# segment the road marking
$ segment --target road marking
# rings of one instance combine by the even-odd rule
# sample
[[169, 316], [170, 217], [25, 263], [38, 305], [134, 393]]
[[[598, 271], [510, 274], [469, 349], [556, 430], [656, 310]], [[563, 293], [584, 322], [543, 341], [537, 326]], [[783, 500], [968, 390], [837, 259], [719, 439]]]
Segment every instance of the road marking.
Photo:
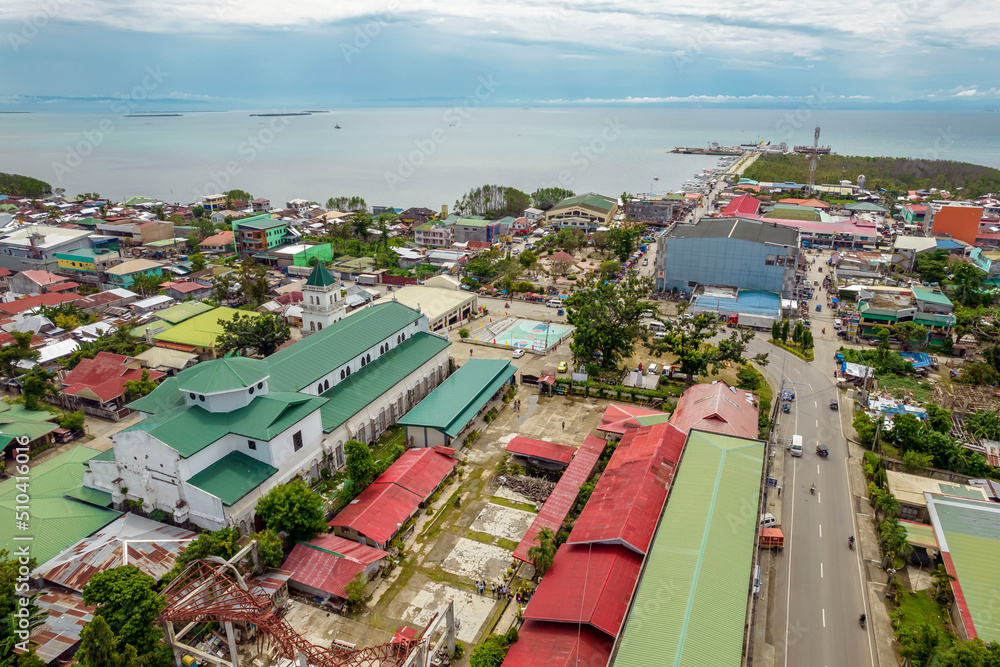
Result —
[[824, 578], [824, 569], [822, 561], [820, 564], [820, 574], [821, 578]]
[[822, 538], [822, 525], [820, 524], [818, 525], [819, 531], [819, 537]]
[[825, 618], [825, 609], [822, 609], [822, 624], [824, 628], [826, 627]]
[[820, 472], [819, 468], [819, 464], [817, 464], [817, 476], [818, 476]]
[[[816, 401], [814, 401], [814, 408], [818, 408], [818, 402]], [[811, 387], [810, 388], [811, 390]]]
[[817, 429], [819, 425], [818, 422], [818, 418], [815, 423], [816, 427]]
[[821, 504], [821, 493], [819, 492], [817, 492], [817, 502]]
[[807, 386], [810, 391], [812, 391], [813, 390], [812, 385], [807, 383]]

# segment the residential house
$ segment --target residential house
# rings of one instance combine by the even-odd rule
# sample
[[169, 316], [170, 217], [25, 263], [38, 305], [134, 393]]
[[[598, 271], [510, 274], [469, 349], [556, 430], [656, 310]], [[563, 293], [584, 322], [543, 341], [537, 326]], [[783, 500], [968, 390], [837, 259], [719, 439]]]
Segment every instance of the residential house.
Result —
[[232, 222], [238, 253], [243, 257], [260, 253], [283, 244], [288, 227], [288, 223], [282, 220], [271, 218], [267, 213]]
[[105, 289], [126, 288], [131, 287], [137, 276], [161, 276], [164, 264], [146, 259], [132, 259], [107, 269], [104, 273], [103, 285]]
[[212, 213], [210, 217], [213, 224], [218, 225], [226, 224], [226, 218], [238, 219], [246, 216], [243, 212], [226, 209], [223, 209]]
[[432, 247], [446, 247], [451, 245], [454, 240], [454, 220], [451, 225], [444, 221], [431, 221], [418, 225], [413, 228], [415, 244], [419, 246]]
[[90, 247], [89, 238], [93, 232], [86, 229], [73, 229], [43, 225], [23, 225], [17, 227], [0, 230], [0, 265], [14, 271], [36, 270], [55, 271], [58, 267], [57, 253], [65, 253]]
[[431, 220], [436, 216], [436, 212], [427, 208], [417, 207], [409, 208], [401, 212], [398, 216], [398, 220], [411, 226], [425, 223]]
[[177, 303], [174, 299], [165, 295], [156, 295], [148, 298], [133, 302], [130, 307], [133, 312], [139, 316], [166, 309]]
[[448, 366], [448, 342], [427, 332], [427, 318], [401, 304], [386, 302], [346, 318], [262, 360], [232, 357], [203, 362], [163, 381], [153, 393], [128, 405], [144, 414], [141, 422], [112, 436], [113, 449], [91, 461], [84, 475], [85, 486], [111, 493], [117, 505], [141, 499], [144, 513], [158, 509], [172, 513], [177, 524], [188, 522], [211, 529], [238, 525], [244, 534], [254, 531], [254, 509], [261, 494], [300, 475], [317, 479], [321, 468], [345, 465], [344, 443], [351, 439], [372, 443], [443, 380]]
[[178, 301], [183, 301], [187, 299], [201, 300], [210, 297], [213, 289], [195, 282], [186, 281], [173, 281], [164, 283], [160, 286], [166, 290], [167, 295]]
[[138, 297], [136, 293], [123, 289], [114, 289], [82, 297], [75, 299], [72, 303], [81, 311], [89, 314], [98, 315], [102, 313], [110, 307], [123, 307], [136, 301]]
[[269, 211], [271, 207], [270, 200], [265, 198], [257, 198], [250, 202], [252, 212], [257, 213], [265, 212]]
[[41, 306], [56, 306], [67, 302], [74, 301], [79, 298], [79, 294], [71, 293], [67, 294], [61, 293], [47, 293], [42, 295], [24, 297], [13, 301], [5, 302], [0, 302], [0, 312], [8, 316], [13, 316]]
[[97, 225], [97, 230], [101, 235], [130, 240], [133, 245], [146, 245], [152, 242], [170, 240], [174, 239], [174, 223], [170, 221], [127, 219], [114, 220], [108, 219]]
[[98, 284], [102, 272], [123, 262], [118, 247], [112, 248], [102, 245], [91, 248], [82, 248], [67, 252], [61, 252], [56, 254], [58, 270], [61, 274], [68, 276], [77, 281], [90, 284]]
[[534, 208], [527, 208], [524, 212], [524, 216], [529, 223], [535, 224], [542, 220], [545, 216], [545, 212], [540, 209]]
[[307, 200], [298, 198], [287, 201], [286, 204], [286, 208], [294, 211], [298, 213], [301, 213], [309, 208], [310, 208], [310, 202]]
[[19, 296], [63, 291], [50, 288], [69, 282], [67, 278], [42, 270], [28, 270], [17, 273], [8, 280], [9, 288], [12, 294]]
[[897, 235], [893, 240], [892, 255], [892, 264], [904, 272], [911, 272], [915, 269], [916, 258], [919, 254], [937, 251], [937, 239], [930, 237], [921, 237]]
[[229, 253], [234, 252], [234, 232], [226, 230], [207, 237], [199, 243], [199, 250], [204, 253]]
[[912, 286], [899, 288], [891, 287], [876, 287], [866, 288], [864, 292], [858, 292], [861, 302], [859, 306], [859, 331], [861, 336], [876, 336], [879, 328], [889, 327], [902, 322], [911, 322], [926, 327], [928, 332], [926, 339], [910, 341], [917, 346], [925, 344], [935, 348], [942, 346], [946, 339], [951, 339], [953, 328], [956, 322], [951, 301], [937, 289]]
[[72, 369], [61, 382], [63, 407], [70, 411], [81, 410], [88, 414], [116, 421], [131, 413], [130, 409], [125, 408], [125, 386], [128, 381], [140, 381], [144, 373], [148, 373], [150, 381], [156, 382], [165, 375], [157, 371], [144, 370], [137, 359], [104, 351], [100, 351], [93, 359], [82, 359], [77, 366]]
[[225, 206], [227, 199], [227, 195], [220, 193], [215, 194], [206, 195], [201, 202], [201, 206], [208, 212], [212, 212], [222, 210]]
[[496, 242], [500, 235], [500, 226], [499, 221], [470, 218], [461, 218], [454, 223], [454, 241], [458, 243], [462, 243], [470, 241], [476, 241], [490, 243]]

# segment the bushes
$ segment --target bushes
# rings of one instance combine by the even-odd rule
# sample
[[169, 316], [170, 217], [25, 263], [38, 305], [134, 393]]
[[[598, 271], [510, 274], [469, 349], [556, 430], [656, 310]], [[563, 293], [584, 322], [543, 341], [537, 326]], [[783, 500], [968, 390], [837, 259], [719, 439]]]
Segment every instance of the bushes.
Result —
[[511, 645], [518, 640], [518, 630], [512, 627], [505, 635], [492, 635], [482, 644], [474, 650], [470, 659], [470, 667], [500, 667]]

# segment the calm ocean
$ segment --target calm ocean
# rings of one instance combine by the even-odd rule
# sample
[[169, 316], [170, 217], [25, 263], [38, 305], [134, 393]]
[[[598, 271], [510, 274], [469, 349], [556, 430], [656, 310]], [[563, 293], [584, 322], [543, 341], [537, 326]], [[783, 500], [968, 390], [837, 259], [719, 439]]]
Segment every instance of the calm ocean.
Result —
[[109, 110], [107, 115], [63, 113], [0, 114], [0, 171], [27, 174], [66, 189], [67, 195], [92, 190], [117, 200], [140, 194], [173, 202], [185, 202], [235, 186], [280, 204], [296, 196], [322, 202], [335, 195], [361, 195], [371, 204], [438, 207], [453, 202], [470, 188], [488, 183], [511, 185], [531, 193], [537, 187], [560, 185], [578, 192], [665, 192], [677, 188], [695, 173], [715, 164], [717, 158], [669, 154], [673, 146], [704, 146], [712, 140], [728, 145], [765, 140], [811, 145], [814, 126], [822, 126], [821, 142], [840, 154], [940, 158], [1000, 167], [1000, 113], [979, 112], [663, 109], [629, 108], [485, 108], [345, 110], [300, 117], [250, 117], [248, 112], [186, 113], [179, 117], [128, 118]]

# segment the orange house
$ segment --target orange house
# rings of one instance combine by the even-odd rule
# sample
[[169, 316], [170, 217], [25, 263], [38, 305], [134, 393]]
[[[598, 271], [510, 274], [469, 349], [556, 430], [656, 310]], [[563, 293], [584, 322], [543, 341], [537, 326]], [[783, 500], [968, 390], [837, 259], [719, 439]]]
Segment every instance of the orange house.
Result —
[[969, 244], [975, 245], [983, 212], [981, 207], [946, 206], [934, 214], [931, 232], [934, 236], [948, 234], [953, 238]]

